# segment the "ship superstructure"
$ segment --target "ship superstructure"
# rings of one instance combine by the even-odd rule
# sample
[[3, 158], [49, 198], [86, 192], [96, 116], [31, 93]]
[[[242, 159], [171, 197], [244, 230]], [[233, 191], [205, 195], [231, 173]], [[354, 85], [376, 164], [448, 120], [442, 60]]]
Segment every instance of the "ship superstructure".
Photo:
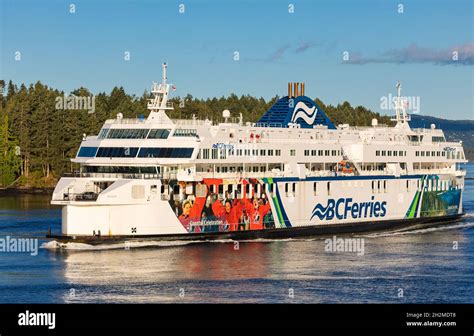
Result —
[[466, 162], [461, 142], [447, 142], [443, 132], [433, 125], [428, 129], [412, 129], [401, 97], [399, 84], [394, 127], [379, 124], [374, 119], [371, 127], [354, 127], [347, 125], [334, 125], [316, 103], [304, 94], [304, 83], [288, 83], [288, 95], [279, 100], [255, 123], [245, 122], [242, 117], [232, 117], [229, 111], [224, 111], [222, 123], [199, 119], [171, 120], [166, 113], [173, 108], [168, 99], [172, 84], [167, 83], [166, 64], [163, 64], [163, 81], [152, 85], [153, 98], [148, 101], [149, 116], [145, 119], [124, 119], [121, 114], [105, 122], [98, 135], [84, 137], [74, 162], [80, 164], [80, 172], [75, 176], [61, 178], [53, 194], [52, 204], [62, 205], [62, 237], [67, 239], [156, 237], [186, 239], [225, 237], [243, 239], [263, 237], [279, 237], [336, 232], [353, 232], [451, 220], [461, 215], [465, 171], [459, 165]]

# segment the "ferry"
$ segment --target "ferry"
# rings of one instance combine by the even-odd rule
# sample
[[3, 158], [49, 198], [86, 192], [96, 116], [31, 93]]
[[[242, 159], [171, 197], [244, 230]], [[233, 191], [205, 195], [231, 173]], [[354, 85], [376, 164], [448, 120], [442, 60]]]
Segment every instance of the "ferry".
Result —
[[77, 173], [60, 179], [52, 195], [52, 204], [62, 206], [62, 233], [48, 233], [48, 237], [64, 242], [98, 243], [148, 239], [158, 240], [271, 239], [367, 232], [441, 224], [457, 220], [463, 215], [462, 200], [465, 172], [460, 166], [466, 162], [462, 142], [447, 142], [443, 131], [433, 125], [428, 129], [412, 129], [409, 124], [410, 119], [401, 96], [401, 87], [398, 83], [394, 126], [379, 124], [375, 118], [369, 127], [355, 127], [344, 124], [335, 126], [316, 102], [305, 95], [305, 83], [288, 83], [288, 94], [279, 100], [256, 122], [245, 122], [241, 115], [231, 117], [231, 111], [223, 110], [221, 122], [196, 119], [170, 119], [166, 113], [174, 108], [169, 99], [170, 90], [175, 87], [167, 81], [167, 67], [164, 63], [162, 83], [152, 83], [152, 97], [146, 105], [150, 111], [147, 118], [125, 119], [121, 113], [105, 122], [97, 136], [85, 136], [73, 161], [81, 166]]

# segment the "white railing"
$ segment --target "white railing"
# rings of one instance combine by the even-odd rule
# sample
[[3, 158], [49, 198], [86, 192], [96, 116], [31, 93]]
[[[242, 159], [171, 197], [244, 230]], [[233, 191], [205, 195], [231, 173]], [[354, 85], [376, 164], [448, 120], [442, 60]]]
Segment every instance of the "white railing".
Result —
[[212, 122], [211, 120], [191, 119], [172, 119], [173, 123], [174, 123], [177, 125], [184, 125], [191, 126], [195, 125], [195, 126], [199, 125], [203, 126], [202, 125], [212, 126]]
[[122, 173], [82, 173], [77, 177], [96, 178], [101, 178], [122, 179], [159, 179], [163, 176], [159, 174], [145, 174], [139, 173], [135, 174], [129, 173], [130, 174]]
[[136, 118], [127, 118], [125, 119], [109, 119], [104, 123], [109, 123], [128, 124], [141, 124], [145, 122], [146, 120], [146, 118], [142, 119]]

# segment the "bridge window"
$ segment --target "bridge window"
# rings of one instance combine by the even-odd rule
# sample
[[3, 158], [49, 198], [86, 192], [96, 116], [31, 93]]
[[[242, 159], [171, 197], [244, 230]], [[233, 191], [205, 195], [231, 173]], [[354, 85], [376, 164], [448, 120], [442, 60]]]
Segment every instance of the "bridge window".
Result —
[[77, 157], [94, 157], [96, 153], [98, 148], [96, 147], [81, 147], [78, 152]]
[[98, 136], [99, 139], [103, 139], [106, 138], [107, 135], [109, 131], [109, 128], [105, 128], [101, 129], [101, 130]]
[[108, 133], [107, 134], [107, 138], [112, 139], [143, 139], [147, 136], [149, 129], [110, 129]]
[[164, 139], [168, 138], [169, 135], [171, 130], [169, 129], [152, 129], [148, 135], [148, 138], [151, 139]]
[[100, 147], [97, 152], [96, 157], [134, 157], [136, 156], [138, 151], [138, 147]]

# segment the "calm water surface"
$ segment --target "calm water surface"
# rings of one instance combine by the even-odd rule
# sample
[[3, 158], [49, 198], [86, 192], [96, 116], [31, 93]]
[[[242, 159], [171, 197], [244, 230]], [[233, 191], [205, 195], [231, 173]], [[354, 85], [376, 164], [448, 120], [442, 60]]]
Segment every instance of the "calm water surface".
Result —
[[[40, 248], [36, 257], [26, 253], [0, 253], [0, 303], [41, 303], [172, 302], [319, 303], [356, 303], [373, 302], [402, 303], [474, 303], [474, 180], [467, 180], [463, 203], [467, 214], [464, 219], [445, 228], [434, 228], [415, 231], [365, 235], [365, 253], [362, 257], [354, 253], [326, 253], [323, 239], [268, 241], [241, 243], [237, 251], [233, 242], [197, 243], [186, 244], [178, 242], [157, 243], [147, 247], [104, 249], [91, 249], [87, 246], [71, 246], [71, 250]], [[43, 238], [49, 226], [56, 232], [60, 231], [60, 208], [49, 205], [49, 196], [26, 195], [11, 197], [0, 197], [0, 237], [34, 237], [40, 239], [39, 245], [48, 242]], [[474, 164], [467, 165], [468, 176], [474, 177]], [[397, 296], [403, 289], [403, 298]], [[288, 296], [291, 289], [295, 296]]]

